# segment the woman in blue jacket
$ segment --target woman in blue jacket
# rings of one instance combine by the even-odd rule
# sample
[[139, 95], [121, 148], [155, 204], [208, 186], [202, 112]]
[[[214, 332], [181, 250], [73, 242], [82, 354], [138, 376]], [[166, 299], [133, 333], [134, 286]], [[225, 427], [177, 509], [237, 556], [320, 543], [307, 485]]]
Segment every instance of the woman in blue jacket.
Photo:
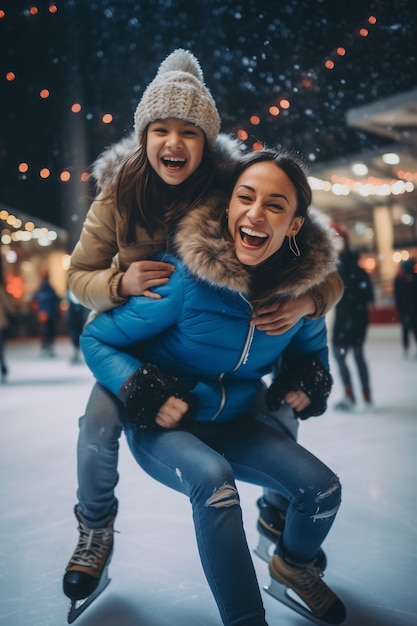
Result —
[[[309, 607], [304, 613], [327, 623], [341, 624], [345, 617], [345, 606], [324, 582], [316, 561], [320, 548], [332, 525], [340, 504], [341, 490], [339, 479], [327, 466], [285, 434], [264, 424], [287, 401], [301, 419], [324, 412], [331, 387], [325, 319], [302, 319], [282, 335], [268, 335], [252, 326], [251, 319], [258, 306], [277, 298], [294, 298], [321, 282], [336, 266], [337, 255], [328, 230], [314, 211], [306, 212], [311, 201], [311, 190], [301, 164], [292, 155], [265, 150], [244, 156], [235, 171], [231, 199], [219, 197], [189, 213], [180, 223], [173, 244], [174, 253], [162, 258], [176, 266], [169, 283], [157, 289], [163, 298], [132, 297], [125, 305], [96, 317], [86, 327], [80, 340], [84, 355], [97, 380], [121, 399], [126, 407], [125, 432], [131, 449], [140, 466], [157, 480], [190, 497], [202, 565], [226, 626], [266, 626], [265, 613], [243, 527], [236, 478], [279, 492], [290, 501], [285, 527], [269, 566], [276, 596], [286, 602], [281, 585], [293, 588]], [[283, 365], [267, 390], [263, 378], [277, 369], [284, 355]], [[294, 607], [303, 613], [300, 603]]]

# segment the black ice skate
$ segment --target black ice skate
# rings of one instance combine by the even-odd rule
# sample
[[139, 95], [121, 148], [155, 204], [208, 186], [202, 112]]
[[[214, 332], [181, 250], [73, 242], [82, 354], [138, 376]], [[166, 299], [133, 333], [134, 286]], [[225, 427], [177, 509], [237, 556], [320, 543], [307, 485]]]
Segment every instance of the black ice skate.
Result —
[[[269, 562], [276, 545], [284, 529], [286, 512], [279, 509], [270, 504], [263, 496], [257, 500], [257, 505], [259, 509], [260, 513], [257, 521], [258, 541], [257, 547], [254, 549], [254, 553], [265, 562]], [[315, 564], [323, 571], [327, 568], [327, 557], [321, 548]]]
[[346, 618], [346, 609], [341, 601], [322, 580], [322, 571], [316, 566], [301, 568], [290, 566], [279, 555], [275, 555], [270, 559], [269, 567], [271, 578], [270, 586], [264, 589], [273, 597], [314, 623], [324, 625], [331, 624], [335, 625], [342, 624]]
[[98, 584], [93, 593], [84, 599], [78, 600], [71, 600], [68, 610], [67, 620], [68, 624], [73, 623], [87, 608], [104, 590], [107, 587], [111, 580], [108, 575], [108, 564], [104, 569], [101, 577], [99, 580]]
[[74, 511], [79, 524], [79, 540], [75, 550], [67, 566], [63, 581], [63, 590], [65, 594], [71, 601], [68, 613], [68, 623], [72, 623], [102, 592], [106, 588], [110, 581], [108, 574], [108, 566], [111, 559], [113, 547], [113, 526], [115, 514], [109, 518], [105, 527], [101, 528], [89, 528], [81, 521], [76, 506]]

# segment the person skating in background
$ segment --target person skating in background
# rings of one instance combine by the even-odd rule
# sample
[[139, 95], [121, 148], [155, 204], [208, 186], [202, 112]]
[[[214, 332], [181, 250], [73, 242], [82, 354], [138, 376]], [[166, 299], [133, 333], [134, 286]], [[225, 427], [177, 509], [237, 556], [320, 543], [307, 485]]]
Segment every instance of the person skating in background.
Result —
[[[347, 615], [343, 603], [324, 582], [318, 561], [321, 545], [331, 528], [340, 505], [341, 493], [340, 481], [334, 473], [284, 431], [264, 424], [266, 414], [272, 421], [283, 402], [289, 403], [301, 420], [324, 412], [331, 387], [325, 319], [302, 319], [281, 335], [269, 335], [251, 325], [253, 310], [274, 298], [287, 299], [299, 296], [321, 281], [337, 264], [337, 250], [332, 244], [331, 228], [325, 227], [317, 213], [308, 210], [312, 193], [301, 163], [288, 153], [265, 150], [243, 156], [232, 179], [232, 194], [192, 210], [179, 224], [172, 245], [173, 254], [165, 256], [176, 268], [167, 284], [157, 289], [162, 299], [132, 297], [126, 304], [95, 317], [84, 329], [80, 340], [84, 355], [97, 380], [117, 396], [124, 406], [123, 422], [129, 445], [140, 466], [157, 480], [189, 497], [202, 565], [225, 626], [266, 626], [265, 613], [244, 530], [236, 479], [273, 489], [290, 500], [285, 526], [270, 562], [271, 594], [304, 615], [324, 624], [341, 624]], [[267, 389], [263, 381], [284, 354], [284, 361], [277, 377]], [[297, 593], [308, 607], [287, 600], [285, 586]]]
[[6, 337], [10, 322], [10, 317], [14, 315], [15, 309], [11, 296], [7, 293], [4, 282], [4, 279], [1, 266], [1, 259], [0, 262], [0, 367], [1, 379], [4, 383], [6, 379], [9, 371], [6, 361], [5, 350]]
[[73, 353], [70, 362], [73, 364], [77, 364], [82, 362], [82, 360], [79, 339], [84, 326], [87, 320], [90, 311], [82, 305], [72, 292], [68, 288], [66, 296], [66, 299], [68, 303], [67, 318], [67, 328], [73, 349]]
[[342, 247], [339, 258], [339, 272], [344, 284], [344, 294], [336, 306], [332, 332], [332, 352], [337, 365], [343, 387], [344, 397], [335, 405], [335, 409], [342, 411], [353, 411], [357, 405], [357, 395], [354, 389], [352, 374], [347, 363], [348, 354], [352, 353], [356, 366], [360, 384], [363, 403], [365, 409], [372, 409], [373, 403], [370, 382], [370, 375], [364, 352], [364, 347], [369, 321], [369, 307], [374, 301], [374, 292], [371, 280], [366, 271], [359, 266], [359, 253], [350, 247], [348, 234], [340, 227], [334, 224], [334, 229], [339, 233]]
[[40, 330], [41, 346], [41, 354], [47, 356], [55, 356], [54, 349], [57, 325], [60, 313], [60, 305], [61, 299], [49, 282], [49, 277], [47, 272], [43, 272], [40, 286], [37, 291], [33, 294], [31, 302], [36, 315]]
[[[73, 250], [68, 274], [69, 286], [79, 301], [87, 307], [98, 312], [114, 308], [126, 302], [129, 296], [145, 295], [151, 298], [160, 297], [153, 289], [168, 282], [173, 271], [172, 264], [149, 259], [158, 251], [164, 251], [179, 219], [207, 198], [220, 192], [232, 166], [242, 154], [242, 145], [219, 132], [220, 119], [213, 99], [203, 80], [203, 74], [197, 59], [189, 51], [176, 50], [162, 62], [155, 78], [146, 89], [135, 112], [135, 130], [132, 135], [105, 151], [94, 164], [93, 171], [98, 188], [98, 193], [88, 212], [79, 241]], [[117, 469], [123, 410], [117, 399], [99, 384], [93, 387], [84, 415], [79, 422], [80, 427], [77, 451], [78, 492], [75, 512], [79, 525], [79, 540], [68, 564], [63, 583], [64, 593], [73, 600], [83, 599], [95, 592], [113, 549], [113, 525], [118, 506], [115, 490], [119, 477]], [[321, 317], [339, 300], [344, 286], [336, 271], [306, 293], [287, 302], [278, 301], [259, 309], [257, 318], [253, 320], [257, 328], [271, 334], [284, 332], [305, 315]]]
[[404, 356], [409, 357], [410, 339], [412, 335], [417, 349], [417, 259], [412, 258], [402, 262], [394, 280], [394, 297], [400, 320], [401, 326], [401, 337]]

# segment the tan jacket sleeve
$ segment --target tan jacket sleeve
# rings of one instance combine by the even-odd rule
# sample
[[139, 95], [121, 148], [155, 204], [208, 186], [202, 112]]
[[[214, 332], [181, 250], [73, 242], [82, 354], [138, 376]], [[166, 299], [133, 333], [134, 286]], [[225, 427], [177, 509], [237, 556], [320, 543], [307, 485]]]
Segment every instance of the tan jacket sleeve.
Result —
[[344, 284], [338, 272], [333, 272], [327, 276], [326, 280], [319, 285], [312, 288], [308, 293], [313, 299], [316, 309], [315, 313], [309, 316], [310, 319], [316, 319], [326, 314], [339, 302], [343, 295], [344, 291]]
[[68, 273], [68, 284], [70, 289], [83, 305], [93, 310], [101, 311], [116, 307], [127, 300], [118, 295], [118, 286], [123, 274], [120, 268], [116, 266], [115, 257], [118, 252], [116, 209], [110, 204], [103, 202], [98, 197], [92, 204], [87, 214], [79, 240], [72, 253]]

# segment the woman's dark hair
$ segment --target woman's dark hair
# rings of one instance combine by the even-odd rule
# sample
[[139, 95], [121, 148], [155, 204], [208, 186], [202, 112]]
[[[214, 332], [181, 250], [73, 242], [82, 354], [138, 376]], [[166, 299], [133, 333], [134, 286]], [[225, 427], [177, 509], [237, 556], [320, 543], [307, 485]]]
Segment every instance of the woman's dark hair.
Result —
[[250, 166], [259, 162], [270, 161], [275, 163], [288, 177], [292, 183], [297, 193], [297, 207], [295, 216], [306, 217], [308, 208], [312, 200], [312, 193], [310, 185], [308, 181], [306, 169], [303, 161], [296, 155], [287, 150], [279, 150], [263, 149], [263, 150], [247, 153], [240, 158], [232, 173], [231, 188], [232, 190], [240, 175]]
[[[308, 221], [308, 208], [312, 200], [312, 191], [307, 176], [306, 168], [303, 161], [296, 155], [287, 150], [278, 150], [265, 149], [248, 153], [241, 157], [232, 173], [231, 180], [231, 191], [241, 174], [249, 167], [260, 162], [272, 162], [286, 174], [295, 188], [297, 196], [297, 205], [295, 217], [302, 217]], [[274, 298], [279, 284], [287, 281], [296, 268], [302, 257], [305, 241], [304, 228], [302, 227], [297, 235], [297, 242], [301, 252], [301, 257], [294, 256], [288, 245], [284, 245], [273, 255], [258, 267], [249, 269], [252, 276], [251, 297], [256, 307]]]
[[209, 148], [206, 140], [202, 160], [198, 168], [189, 178], [179, 185], [168, 185], [156, 174], [148, 160], [146, 152], [146, 141], [147, 133], [145, 133], [143, 142], [138, 149], [124, 160], [117, 174], [116, 183], [111, 194], [111, 199], [116, 203], [119, 213], [126, 218], [126, 228], [122, 235], [124, 240], [127, 244], [136, 242], [135, 228], [138, 224], [146, 230], [151, 238], [155, 232], [160, 227], [170, 230], [177, 221], [188, 211], [198, 205], [211, 186], [216, 173], [213, 153]]

